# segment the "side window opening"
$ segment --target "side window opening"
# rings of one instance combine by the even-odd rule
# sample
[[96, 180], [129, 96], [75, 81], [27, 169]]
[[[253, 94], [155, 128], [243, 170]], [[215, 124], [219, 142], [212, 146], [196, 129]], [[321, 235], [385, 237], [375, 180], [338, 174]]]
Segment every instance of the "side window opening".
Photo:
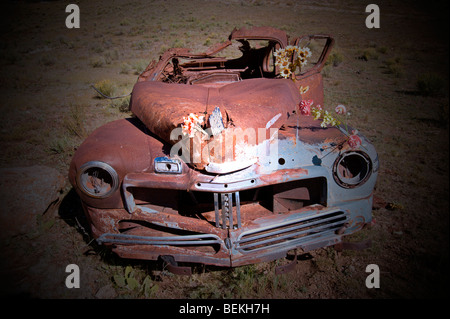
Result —
[[[311, 51], [311, 56], [307, 58], [307, 62], [303, 65], [295, 70], [295, 74], [297, 78], [300, 78], [307, 73], [311, 72], [315, 69], [320, 72], [324, 65], [327, 56], [334, 42], [332, 38], [328, 36], [322, 36], [305, 36], [294, 40], [293, 45], [302, 48], [307, 48]], [[294, 53], [293, 60], [297, 59], [297, 54]]]

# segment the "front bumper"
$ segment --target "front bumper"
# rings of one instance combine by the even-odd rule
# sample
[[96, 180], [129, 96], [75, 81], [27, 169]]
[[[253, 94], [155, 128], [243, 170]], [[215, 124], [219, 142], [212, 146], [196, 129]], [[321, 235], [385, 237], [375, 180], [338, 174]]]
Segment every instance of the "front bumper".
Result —
[[[346, 203], [339, 207], [326, 207], [318, 204], [302, 208], [293, 212], [264, 216], [242, 224], [239, 228], [234, 227], [220, 228], [210, 221], [163, 212], [151, 213], [137, 209], [131, 216], [125, 209], [112, 209], [108, 210], [84, 207], [91, 222], [92, 230], [99, 243], [111, 246], [113, 251], [124, 258], [155, 260], [162, 256], [172, 256], [176, 262], [198, 263], [228, 267], [232, 267], [268, 261], [285, 257], [290, 250], [299, 249], [304, 252], [340, 243], [343, 236], [359, 230], [367, 223], [371, 222], [371, 207], [372, 195], [370, 197]], [[247, 215], [249, 207], [241, 212]]]

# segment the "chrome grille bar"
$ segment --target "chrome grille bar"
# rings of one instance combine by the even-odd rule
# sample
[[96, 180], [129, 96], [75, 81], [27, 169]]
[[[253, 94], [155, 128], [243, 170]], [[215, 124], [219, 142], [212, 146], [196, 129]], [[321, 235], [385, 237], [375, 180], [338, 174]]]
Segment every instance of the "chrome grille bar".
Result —
[[[240, 199], [239, 192], [232, 193], [226, 193], [220, 194], [220, 208], [219, 205], [219, 194], [214, 192], [214, 201], [215, 219], [215, 223], [216, 227], [220, 227], [224, 229], [231, 228], [241, 228], [241, 222]], [[233, 195], [234, 193], [235, 200], [236, 220], [233, 215], [234, 213], [233, 207]]]
[[309, 218], [292, 221], [272, 226], [265, 227], [250, 231], [242, 234], [236, 242], [236, 249], [243, 251], [253, 251], [270, 247], [282, 244], [288, 241], [305, 241], [314, 237], [326, 235], [333, 233], [347, 222], [348, 218], [344, 212], [332, 212], [320, 216], [314, 215]]
[[97, 242], [102, 243], [129, 244], [157, 245], [170, 245], [174, 246], [181, 245], [202, 245], [221, 244], [222, 240], [216, 235], [205, 234], [178, 236], [155, 237], [147, 236], [139, 236], [135, 235], [123, 234], [105, 233], [100, 236], [97, 240]]

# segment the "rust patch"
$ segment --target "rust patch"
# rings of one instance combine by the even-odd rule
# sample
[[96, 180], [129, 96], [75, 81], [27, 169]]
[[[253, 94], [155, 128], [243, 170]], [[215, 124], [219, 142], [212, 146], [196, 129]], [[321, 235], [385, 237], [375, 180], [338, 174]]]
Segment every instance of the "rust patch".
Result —
[[288, 182], [288, 181], [301, 178], [307, 175], [308, 175], [308, 170], [299, 168], [300, 169], [284, 169], [278, 170], [273, 173], [269, 175], [261, 175], [260, 180], [265, 183], [270, 184], [276, 184]]

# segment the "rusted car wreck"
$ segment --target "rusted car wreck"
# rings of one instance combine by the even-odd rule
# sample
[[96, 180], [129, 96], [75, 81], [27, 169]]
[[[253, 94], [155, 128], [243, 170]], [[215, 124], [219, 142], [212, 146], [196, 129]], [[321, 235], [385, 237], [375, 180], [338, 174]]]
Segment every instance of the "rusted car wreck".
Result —
[[[121, 257], [151, 260], [163, 259], [175, 267], [177, 262], [194, 263], [232, 267], [283, 258], [293, 249], [303, 252], [341, 243], [344, 236], [354, 233], [371, 221], [372, 198], [378, 170], [378, 156], [372, 144], [362, 135], [355, 133], [361, 143], [358, 148], [349, 143], [349, 135], [342, 125], [324, 127], [320, 121], [299, 112], [300, 101], [314, 101], [314, 105], [323, 105], [323, 85], [321, 72], [335, 40], [329, 35], [312, 35], [289, 39], [284, 31], [266, 27], [233, 30], [228, 40], [212, 47], [204, 53], [194, 54], [186, 49], [170, 49], [156, 61], [152, 61], [138, 79], [131, 94], [130, 109], [136, 117], [114, 121], [95, 130], [76, 151], [70, 167], [69, 178], [80, 197], [93, 235], [99, 243], [107, 245]], [[276, 59], [280, 49], [308, 46], [312, 57], [307, 65], [301, 64], [288, 78], [281, 75], [280, 66]], [[238, 54], [234, 57], [223, 57], [234, 49]], [[189, 272], [188, 268], [174, 268], [182, 271]]]

